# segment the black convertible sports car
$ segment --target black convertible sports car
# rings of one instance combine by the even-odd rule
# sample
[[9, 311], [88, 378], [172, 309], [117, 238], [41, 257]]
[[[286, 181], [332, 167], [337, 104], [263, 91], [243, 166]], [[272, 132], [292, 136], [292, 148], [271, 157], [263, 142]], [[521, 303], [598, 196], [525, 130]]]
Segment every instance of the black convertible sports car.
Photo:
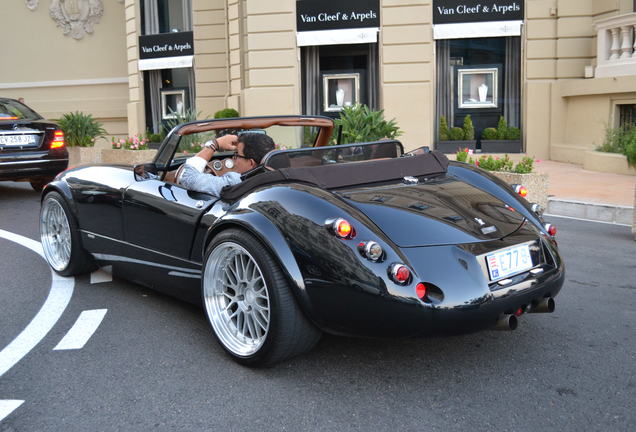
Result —
[[33, 188], [39, 191], [59, 173], [68, 167], [68, 153], [65, 146], [63, 133], [56, 124], [45, 120], [38, 114], [27, 106], [17, 100], [0, 97], [0, 180], [29, 181]]
[[[529, 312], [552, 312], [564, 279], [564, 267], [558, 252], [553, 228], [543, 222], [537, 208], [516, 194], [513, 188], [475, 166], [450, 161], [442, 154], [423, 148], [404, 154], [402, 144], [395, 140], [328, 146], [334, 122], [324, 117], [286, 116], [205, 121], [183, 124], [169, 133], [152, 163], [135, 166], [90, 166], [65, 171], [43, 190], [40, 223], [42, 243], [48, 262], [61, 275], [83, 274], [98, 265], [112, 265], [114, 274], [195, 303], [201, 303], [219, 344], [239, 363], [254, 365], [268, 365], [311, 349], [323, 331], [336, 334], [368, 336], [413, 336], [458, 333], [490, 328], [514, 329], [520, 315]], [[176, 170], [211, 137], [226, 130], [255, 130], [269, 134], [283, 149], [271, 151], [257, 168], [243, 175], [243, 183], [223, 189], [221, 198], [187, 190], [178, 184]], [[222, 154], [209, 170], [227, 169]]]

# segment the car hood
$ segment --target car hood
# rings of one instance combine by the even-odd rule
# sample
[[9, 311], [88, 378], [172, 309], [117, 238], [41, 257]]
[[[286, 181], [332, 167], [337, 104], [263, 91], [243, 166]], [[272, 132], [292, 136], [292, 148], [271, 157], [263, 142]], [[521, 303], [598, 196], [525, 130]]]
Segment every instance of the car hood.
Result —
[[453, 177], [446, 176], [411, 185], [401, 184], [361, 189], [340, 190], [337, 193], [352, 206], [363, 212], [372, 221], [399, 247], [408, 247], [469, 243], [499, 239], [516, 231], [524, 221], [524, 217], [500, 200], [484, 191]]

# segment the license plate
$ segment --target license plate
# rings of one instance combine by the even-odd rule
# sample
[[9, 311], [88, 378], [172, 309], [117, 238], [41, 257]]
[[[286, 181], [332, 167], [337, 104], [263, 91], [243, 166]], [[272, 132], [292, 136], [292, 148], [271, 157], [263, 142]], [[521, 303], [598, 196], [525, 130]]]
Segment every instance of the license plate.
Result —
[[30, 134], [18, 134], [16, 135], [0, 135], [0, 145], [11, 146], [18, 146], [36, 144], [36, 135]]
[[496, 280], [531, 269], [533, 265], [528, 243], [495, 252], [486, 256], [486, 260], [488, 268], [489, 276], [492, 281]]

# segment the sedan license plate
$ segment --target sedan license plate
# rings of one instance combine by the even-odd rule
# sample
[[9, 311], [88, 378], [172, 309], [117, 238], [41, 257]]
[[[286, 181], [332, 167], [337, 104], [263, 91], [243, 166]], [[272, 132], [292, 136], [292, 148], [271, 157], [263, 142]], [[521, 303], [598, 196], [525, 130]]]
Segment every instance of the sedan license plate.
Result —
[[15, 135], [0, 135], [0, 145], [9, 146], [16, 146], [31, 145], [36, 143], [36, 135], [30, 134], [17, 134]]
[[498, 251], [492, 254], [487, 255], [486, 258], [490, 279], [493, 281], [531, 269], [533, 265], [528, 243]]

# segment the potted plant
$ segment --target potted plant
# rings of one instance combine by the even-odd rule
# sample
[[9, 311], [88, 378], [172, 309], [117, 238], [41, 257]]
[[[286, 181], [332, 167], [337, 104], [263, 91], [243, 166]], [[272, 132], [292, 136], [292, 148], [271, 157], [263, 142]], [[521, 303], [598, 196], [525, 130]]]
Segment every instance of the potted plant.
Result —
[[508, 184], [520, 184], [527, 188], [529, 192], [525, 199], [531, 202], [540, 204], [543, 209], [547, 209], [548, 199], [548, 191], [549, 179], [547, 174], [541, 174], [533, 171], [535, 159], [525, 156], [516, 165], [507, 154], [502, 157], [488, 155], [483, 155], [477, 160], [472, 159], [473, 151], [467, 148], [459, 150], [456, 154], [456, 161], [472, 164], [488, 171]]
[[485, 153], [522, 153], [521, 133], [520, 128], [508, 126], [504, 117], [500, 116], [497, 128], [486, 128], [482, 131], [481, 142], [481, 150]]
[[439, 139], [436, 146], [436, 150], [446, 153], [453, 153], [458, 151], [458, 149], [475, 149], [476, 147], [475, 132], [472, 120], [470, 115], [465, 115], [463, 122], [463, 127], [453, 127], [449, 129], [447, 123], [445, 116], [440, 116], [439, 133]]
[[636, 175], [636, 125], [627, 124], [623, 126], [615, 128], [606, 128], [605, 138], [603, 144], [594, 151], [585, 151], [584, 158], [583, 168], [587, 170], [613, 173], [627, 175]]
[[340, 117], [334, 120], [335, 127], [332, 141], [335, 142], [337, 137], [339, 128], [342, 127], [341, 138], [341, 144], [361, 142], [369, 142], [384, 139], [394, 139], [402, 133], [394, 119], [387, 121], [384, 117], [384, 110], [376, 111], [372, 110], [367, 106], [363, 104], [357, 104], [349, 107], [344, 107], [340, 113]]
[[111, 141], [112, 145], [112, 149], [106, 149], [102, 150], [101, 158], [103, 163], [127, 165], [134, 165], [152, 161], [157, 151], [156, 149], [149, 149], [147, 139], [141, 138], [137, 134], [130, 137], [117, 139], [113, 137]]
[[64, 133], [66, 145], [69, 155], [69, 166], [74, 166], [84, 164], [99, 162], [99, 152], [94, 148], [95, 142], [98, 138], [103, 137], [106, 133], [101, 123], [94, 119], [91, 114], [87, 114], [77, 111], [64, 114], [57, 122]]

